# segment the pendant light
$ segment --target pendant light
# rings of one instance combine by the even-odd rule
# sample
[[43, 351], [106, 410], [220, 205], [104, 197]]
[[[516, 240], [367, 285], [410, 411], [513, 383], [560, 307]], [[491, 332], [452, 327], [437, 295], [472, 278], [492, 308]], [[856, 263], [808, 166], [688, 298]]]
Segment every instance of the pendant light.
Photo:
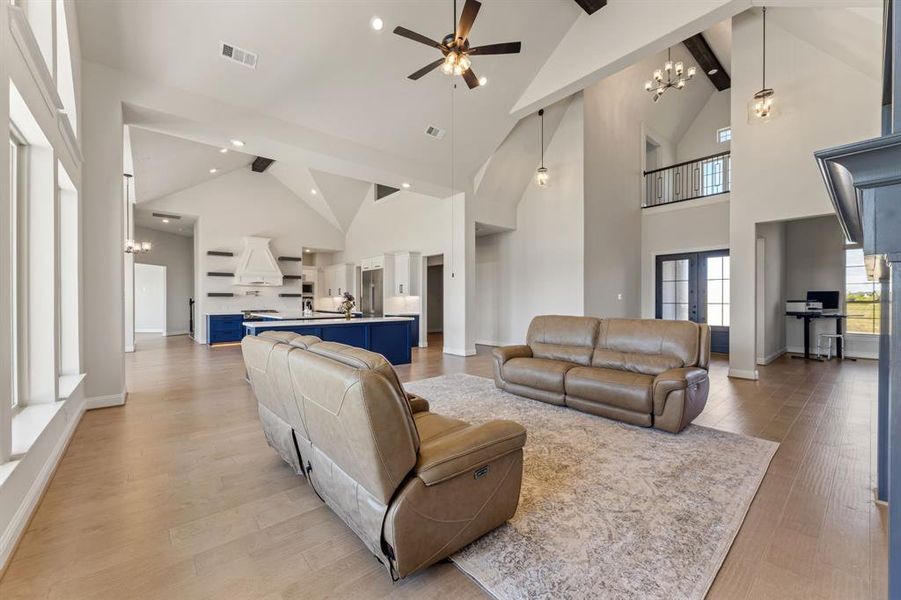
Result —
[[536, 176], [536, 182], [539, 187], [545, 187], [548, 185], [549, 179], [548, 169], [544, 165], [544, 109], [540, 109], [538, 113], [540, 120], [541, 159], [540, 167], [537, 169]]
[[755, 93], [749, 105], [749, 115], [753, 120], [760, 121], [767, 121], [773, 116], [774, 106], [774, 99], [775, 93], [773, 89], [766, 86], [766, 18], [767, 8], [763, 7], [762, 12], [763, 16], [762, 27], [762, 89]]
[[127, 173], [123, 175], [126, 179], [126, 235], [124, 251], [129, 254], [134, 254], [150, 252], [152, 248], [152, 242], [139, 242], [129, 237], [128, 228], [132, 225], [131, 210], [132, 202], [130, 192], [131, 181], [134, 175]]

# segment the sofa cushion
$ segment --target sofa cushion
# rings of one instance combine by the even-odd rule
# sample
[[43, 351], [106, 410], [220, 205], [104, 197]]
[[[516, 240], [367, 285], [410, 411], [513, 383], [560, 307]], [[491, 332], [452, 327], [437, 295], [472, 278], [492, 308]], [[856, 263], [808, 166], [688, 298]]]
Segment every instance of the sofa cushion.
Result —
[[652, 410], [652, 394], [653, 376], [628, 371], [591, 367], [577, 367], [568, 371], [565, 376], [565, 386], [567, 398], [571, 397], [598, 402], [632, 411], [650, 414]]
[[677, 357], [666, 355], [631, 353], [605, 349], [596, 349], [593, 354], [591, 366], [596, 367], [629, 371], [655, 376], [674, 368], [679, 368], [683, 366], [683, 361]]
[[598, 349], [634, 354], [669, 356], [675, 357], [682, 361], [682, 366], [696, 366], [702, 358], [703, 350], [700, 346], [701, 328], [698, 324], [687, 321], [655, 320], [650, 319], [605, 319], [600, 322], [599, 332], [596, 345]]
[[562, 316], [540, 316], [534, 318], [531, 323], [527, 335], [527, 343], [531, 349], [534, 357], [567, 362], [588, 366], [591, 360], [591, 356], [597, 340], [599, 322], [596, 318], [588, 317]]
[[506, 362], [503, 367], [503, 376], [505, 380], [511, 383], [553, 392], [564, 393], [564, 375], [571, 369], [578, 366], [572, 363], [541, 358], [515, 358]]

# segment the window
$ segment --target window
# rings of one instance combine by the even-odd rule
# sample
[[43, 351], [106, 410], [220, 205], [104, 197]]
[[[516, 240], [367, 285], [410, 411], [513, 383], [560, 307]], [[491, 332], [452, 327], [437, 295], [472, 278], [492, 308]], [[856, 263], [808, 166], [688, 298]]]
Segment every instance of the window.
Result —
[[855, 246], [847, 246], [845, 250], [845, 310], [848, 315], [847, 328], [847, 333], [872, 334], [880, 334], [881, 309], [880, 300], [880, 283], [868, 280], [864, 258], [863, 250]]
[[727, 127], [718, 129], [716, 135], [717, 143], [723, 143], [730, 142], [732, 138], [732, 132], [731, 127]]
[[720, 194], [731, 190], [731, 155], [727, 154], [722, 154], [712, 158], [706, 159], [701, 161], [701, 187], [699, 197]]
[[11, 377], [10, 402], [14, 409], [18, 404], [18, 345], [17, 341], [18, 303], [17, 275], [16, 258], [18, 218], [17, 210], [18, 198], [19, 147], [18, 138], [10, 131], [9, 142], [9, 181], [10, 217], [10, 246], [13, 250], [11, 264], [12, 271], [11, 278], [13, 285], [13, 295], [11, 321], [12, 326], [11, 335], [12, 342], [10, 372]]

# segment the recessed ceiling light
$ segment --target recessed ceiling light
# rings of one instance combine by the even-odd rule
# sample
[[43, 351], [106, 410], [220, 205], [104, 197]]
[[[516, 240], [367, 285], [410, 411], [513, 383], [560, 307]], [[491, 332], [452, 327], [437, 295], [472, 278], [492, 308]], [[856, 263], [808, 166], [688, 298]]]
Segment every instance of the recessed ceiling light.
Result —
[[409, 183], [405, 182], [404, 182], [401, 184], [403, 189], [408, 189], [412, 186]]
[[318, 193], [316, 189], [314, 188], [310, 190], [312, 195], [317, 195]]
[[306, 254], [307, 253], [309, 253], [312, 251], [309, 249], [305, 249]]
[[222, 148], [218, 151], [223, 154], [228, 153], [229, 150], [226, 148]]
[[238, 147], [242, 147], [245, 145], [243, 141], [237, 139], [233, 139], [230, 141], [233, 146]]
[[708, 75], [714, 75], [718, 73], [718, 69], [717, 68], [713, 68], [708, 71]]
[[487, 85], [488, 81], [487, 77], [486, 77], [482, 76], [484, 77], [479, 78], [479, 86], [483, 86]]
[[171, 221], [168, 219], [164, 218], [163, 220], [162, 218], [162, 223], [168, 224]]
[[209, 169], [209, 171], [210, 174], [214, 174], [218, 172], [218, 169], [214, 168]]
[[370, 24], [373, 30], [377, 31], [381, 31], [384, 25], [383, 21], [380, 17], [376, 16], [371, 19]]

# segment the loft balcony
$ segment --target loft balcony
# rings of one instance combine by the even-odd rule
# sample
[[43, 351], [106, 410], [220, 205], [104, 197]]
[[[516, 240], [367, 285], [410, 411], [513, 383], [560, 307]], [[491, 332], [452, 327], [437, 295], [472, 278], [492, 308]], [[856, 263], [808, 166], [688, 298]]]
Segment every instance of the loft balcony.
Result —
[[648, 208], [729, 193], [731, 189], [731, 153], [728, 151], [644, 172], [645, 190], [641, 208]]

